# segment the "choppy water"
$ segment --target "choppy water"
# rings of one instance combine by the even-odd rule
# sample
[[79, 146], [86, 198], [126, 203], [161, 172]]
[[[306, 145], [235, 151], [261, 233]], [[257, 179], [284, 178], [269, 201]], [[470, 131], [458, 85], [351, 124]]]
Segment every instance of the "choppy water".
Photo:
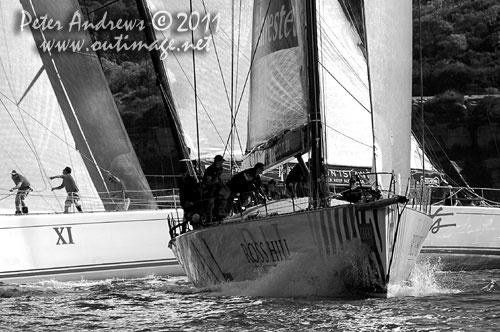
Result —
[[411, 286], [390, 288], [391, 298], [387, 299], [368, 298], [294, 297], [294, 293], [303, 294], [299, 285], [294, 289], [277, 290], [279, 285], [266, 282], [231, 283], [209, 289], [198, 289], [191, 286], [185, 277], [166, 278], [153, 276], [142, 279], [68, 282], [48, 282], [20, 285], [0, 285], [0, 331], [336, 331], [498, 331], [500, 324], [500, 291], [487, 291], [481, 288], [493, 279], [500, 282], [500, 270], [465, 272], [443, 272], [432, 266], [421, 264], [414, 274]]

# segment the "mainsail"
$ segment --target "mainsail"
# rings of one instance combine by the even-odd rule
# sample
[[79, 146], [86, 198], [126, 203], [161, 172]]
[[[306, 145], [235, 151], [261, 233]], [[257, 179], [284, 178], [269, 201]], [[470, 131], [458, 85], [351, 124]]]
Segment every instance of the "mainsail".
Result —
[[[70, 166], [79, 187], [84, 209], [88, 211], [105, 209], [112, 198], [106, 170], [121, 179], [131, 198], [149, 205], [152, 198], [148, 185], [126, 132], [95, 53], [86, 49], [91, 39], [85, 30], [68, 32], [68, 23], [79, 10], [78, 4], [75, 0], [60, 2], [45, 0], [38, 1], [22, 0], [21, 3], [14, 1], [5, 1], [0, 4], [0, 42], [2, 46], [0, 50], [0, 100], [2, 110], [0, 114], [0, 159], [3, 167], [0, 178], [0, 188], [3, 192], [14, 186], [9, 175], [11, 168], [28, 177], [34, 190], [29, 197], [30, 210], [43, 211], [61, 211], [64, 204], [64, 192], [50, 193], [50, 187], [60, 184], [49, 180], [49, 176], [60, 174], [64, 166]], [[61, 23], [62, 30], [24, 27], [20, 32], [21, 13], [27, 13], [32, 19], [45, 16]], [[43, 42], [68, 40], [68, 36], [72, 41], [82, 41], [84, 46], [79, 50], [55, 51], [44, 51], [40, 48]], [[1, 200], [0, 207], [12, 209], [14, 204], [9, 200]]]

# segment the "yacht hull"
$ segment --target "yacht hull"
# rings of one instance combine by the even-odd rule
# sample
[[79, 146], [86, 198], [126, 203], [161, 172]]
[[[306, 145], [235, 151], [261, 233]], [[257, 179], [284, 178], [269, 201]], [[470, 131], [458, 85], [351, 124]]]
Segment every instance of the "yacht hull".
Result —
[[431, 219], [424, 214], [408, 208], [404, 208], [398, 223], [398, 204], [379, 204], [375, 209], [368, 204], [346, 205], [253, 219], [239, 220], [182, 234], [174, 239], [172, 249], [190, 280], [198, 287], [214, 285], [228, 281], [242, 281], [263, 278], [274, 273], [288, 276], [291, 280], [299, 278], [306, 282], [311, 281], [311, 285], [319, 295], [357, 290], [367, 293], [375, 293], [386, 295], [388, 282], [398, 283], [406, 280], [410, 274], [431, 224]]
[[147, 211], [105, 212], [64, 214], [32, 214], [16, 216], [12, 215], [0, 215], [0, 282], [24, 283], [45, 280], [56, 280], [60, 281], [142, 277], [154, 274], [159, 275], [176, 275], [184, 274], [168, 245], [170, 239], [167, 216], [177, 218], [177, 210], [153, 210]]
[[428, 236], [424, 243], [419, 259], [435, 261], [438, 259], [444, 270], [467, 270], [496, 269], [500, 268], [500, 208], [496, 207], [454, 206], [431, 206], [431, 215], [433, 223]]

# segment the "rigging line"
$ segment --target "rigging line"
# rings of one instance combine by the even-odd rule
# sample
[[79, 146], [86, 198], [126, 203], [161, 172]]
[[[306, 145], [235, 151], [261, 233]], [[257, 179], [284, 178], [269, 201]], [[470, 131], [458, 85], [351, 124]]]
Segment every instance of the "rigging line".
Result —
[[230, 146], [230, 153], [229, 151], [230, 159], [230, 174], [232, 177], [233, 173], [232, 163], [233, 161], [234, 139], [234, 81], [234, 26], [235, 22], [234, 17], [234, 1], [231, 1], [231, 24], [232, 28], [231, 35], [232, 36], [231, 41], [231, 100], [230, 109], [231, 115], [230, 138], [231, 143]]
[[[4, 40], [6, 52], [5, 53], [7, 57], [7, 63], [9, 64], [13, 63], [12, 62], [10, 58], [11, 51], [10, 53], [9, 45], [6, 37]], [[7, 75], [7, 68], [5, 68], [4, 64], [1, 58], [0, 59], [0, 63], [4, 72], [6, 77], [14, 77], [14, 73], [11, 71], [13, 70], [12, 66], [9, 66], [9, 75]], [[2, 24], [1, 24], [4, 36], [8, 36], [9, 34], [6, 29], [6, 25]], [[9, 80], [7, 80], [9, 87], [10, 93], [11, 91], [12, 96], [15, 96], [15, 93], [11, 85]], [[5, 17], [2, 5], [0, 3], [1, 14], [2, 18], [4, 15]]]
[[[210, 34], [212, 37], [212, 43], [214, 47], [214, 51], [216, 55], [217, 65], [218, 65], [221, 78], [225, 92], [228, 103], [229, 108], [231, 109], [232, 102], [229, 98], [229, 94], [225, 80], [221, 64], [217, 44], [216, 46], [213, 30], [212, 32], [212, 27], [209, 23], [208, 26], [210, 30]], [[202, 3], [206, 16], [208, 13], [204, 0], [202, 0]], [[220, 29], [220, 23], [217, 28]]]
[[[198, 170], [200, 173], [201, 169], [200, 147], [199, 118], [198, 109], [198, 105], [197, 98], [198, 100], [197, 87], [196, 65], [196, 61], [195, 52], [193, 48], [192, 53], [193, 78], [194, 90], [195, 107], [196, 123], [197, 147], [198, 161]], [[194, 43], [194, 32], [192, 28], [191, 30], [191, 39], [193, 45]], [[193, 12], [192, 1], [192, 0], [190, 0], [190, 10], [191, 16]], [[196, 175], [196, 170], [195, 173]]]
[[[431, 129], [425, 124], [424, 123], [425, 128], [426, 128], [429, 135], [431, 135], [435, 143], [443, 153], [445, 156], [447, 160], [451, 161], [451, 159], [447, 154], [443, 147], [441, 145], [439, 141], [434, 135]], [[429, 151], [429, 153], [432, 153], [433, 160], [438, 163], [439, 169], [443, 172], [444, 172], [443, 169], [444, 169], [442, 165], [439, 161], [437, 154], [432, 151]]]
[[[221, 25], [219, 23], [218, 28], [218, 30], [222, 32], [225, 38], [226, 39], [222, 38], [223, 36], [221, 35], [221, 41], [225, 41], [227, 43], [231, 43], [235, 42], [231, 40], [227, 33]], [[249, 62], [250, 62], [250, 58], [249, 60], [245, 53], [241, 54], [243, 59]], [[206, 0], [201, 0], [202, 3], [206, 14], [208, 13], [206, 8], [205, 1]], [[240, 11], [241, 9], [241, 0], [240, 1]], [[209, 28], [211, 29], [211, 27], [209, 24]], [[212, 31], [211, 32], [212, 34]]]
[[[76, 122], [90, 154], [94, 165], [98, 171], [105, 188], [109, 191], [108, 186], [106, 182], [99, 166], [91, 150], [82, 128], [75, 111], [64, 84], [60, 75], [58, 69], [52, 56], [52, 52], [48, 49], [47, 52], [50, 57], [51, 62], [58, 77], [60, 84], [73, 115]], [[30, 0], [31, 8], [36, 17], [36, 12], [32, 0]], [[46, 43], [45, 35], [43, 30], [40, 30], [40, 34]]]
[[[217, 61], [221, 75], [223, 83], [224, 88], [226, 93], [226, 98], [228, 98], [227, 86], [226, 85], [221, 66], [220, 61], [219, 55], [217, 47], [215, 43], [214, 35], [212, 31], [210, 24], [209, 26], [212, 37], [212, 43], [213, 43]], [[236, 126], [236, 117], [237, 111], [236, 113], [231, 121], [231, 126], [230, 124], [231, 132]], [[231, 97], [231, 101], [228, 100], [232, 113], [234, 109], [233, 100]], [[241, 153], [243, 151], [240, 138], [237, 135]], [[207, 13], [207, 9], [204, 0], [202, 2], [206, 15]], [[241, 5], [241, 0], [240, 1], [240, 27], [241, 27], [241, 10], [242, 6]], [[219, 29], [224, 32], [227, 38], [227, 34], [219, 25]], [[225, 144], [224, 153], [227, 149], [227, 140]], [[216, 130], [222, 141], [223, 140], [220, 134], [217, 129]], [[239, 51], [239, 38], [238, 41], [238, 54], [240, 54]], [[243, 53], [243, 58], [247, 59], [245, 55]], [[234, 40], [230, 42], [234, 45]], [[236, 57], [238, 58], [238, 65], [240, 57]], [[242, 94], [243, 96], [244, 91], [243, 89]], [[240, 34], [241, 28], [240, 28], [239, 32]], [[238, 80], [239, 75], [237, 75]], [[239, 70], [236, 71], [239, 72]]]
[[108, 3], [101, 6], [87, 13], [90, 14], [91, 14], [102, 9], [111, 5], [119, 1], [122, 1], [120, 0], [113, 0], [109, 2]]
[[34, 77], [28, 86], [25, 90], [23, 94], [17, 103], [17, 104], [21, 104], [24, 98], [28, 93], [34, 85], [37, 82], [44, 70], [43, 66], [41, 66], [39, 70]]
[[[372, 140], [373, 138], [372, 147], [372, 156], [373, 160], [372, 164], [373, 172], [377, 174], [377, 161], [376, 144], [375, 129], [373, 109], [372, 85], [371, 82], [369, 53], [368, 50], [368, 42], [366, 28], [366, 16], [365, 7], [363, 2], [362, 10], [363, 26], [365, 27], [364, 31], [365, 35], [366, 57], [366, 61], [368, 80], [369, 95], [370, 109], [369, 113], [371, 114], [371, 120]], [[375, 184], [377, 188], [379, 184], [378, 176], [375, 176]]]
[[[238, 28], [237, 54], [239, 55], [240, 53], [240, 49], [241, 25], [242, 4], [242, 0], [240, 0], [239, 7]], [[235, 116], [232, 120], [231, 127], [234, 131], [233, 138], [235, 134], [236, 136], [240, 151], [240, 152], [243, 156], [243, 150], [240, 138], [236, 124], [236, 120]], [[236, 68], [236, 73], [239, 73], [239, 63], [240, 57], [238, 56], [235, 58], [237, 59]], [[234, 90], [238, 92], [238, 83], [239, 75], [236, 75], [236, 80]], [[232, 152], [233, 154], [234, 152], [234, 143], [233, 145]], [[233, 100], [233, 104], [235, 100], [236, 99]], [[225, 147], [225, 151], [226, 149], [228, 147]], [[234, 108], [234, 103], [233, 106]]]
[[[208, 110], [203, 103], [200, 97], [198, 95], [197, 100], [198, 100], [209, 119], [213, 127], [220, 139], [223, 144], [224, 140], [218, 129], [212, 119], [208, 111]], [[194, 87], [190, 79], [181, 63], [175, 53], [172, 53], [178, 65], [185, 77], [192, 90], [194, 91]], [[227, 87], [226, 89], [225, 81], [224, 83], [223, 83], [226, 90], [226, 95], [228, 99]], [[173, 106], [170, 100], [168, 100], [169, 105]], [[163, 32], [161, 36], [166, 37]], [[219, 70], [222, 72], [222, 69]], [[229, 103], [229, 98], [228, 101]]]
[[[421, 8], [421, 0], [418, 0], [418, 17], [419, 39], [419, 66], [420, 96], [421, 118], [421, 126], [424, 127], [425, 125], [425, 117], [423, 97], [423, 56], [422, 33], [422, 24], [421, 15], [422, 17]], [[422, 133], [422, 155], [423, 153], [422, 162], [422, 170], [423, 182], [420, 201], [423, 202], [424, 198], [425, 171], [425, 142], [426, 144], [425, 137], [425, 128], [423, 128]]]
[[236, 109], [235, 117], [236, 117], [238, 113], [248, 81], [255, 59], [255, 55], [257, 51], [258, 47], [266, 22], [268, 15], [270, 10], [271, 0], [268, 0], [268, 4], [262, 25], [260, 29], [259, 35], [256, 42], [255, 48], [252, 53], [251, 55], [251, 59], [250, 64], [245, 80], [238, 104], [237, 108]]
[[[340, 38], [335, 30], [338, 30], [333, 28], [329, 23], [332, 19], [329, 17], [325, 18], [320, 12], [320, 19], [322, 22], [322, 26], [325, 31], [328, 43], [333, 49], [337, 50], [337, 54], [344, 60], [344, 62], [348, 64], [350, 68], [353, 68], [351, 64], [353, 62], [348, 60], [346, 56], [349, 53], [343, 52], [339, 52], [336, 45], [340, 45], [342, 47], [347, 49], [346, 43], [344, 42], [345, 38]], [[351, 29], [353, 34], [354, 39], [351, 41], [355, 41], [356, 38], [358, 42], [362, 44], [363, 41], [361, 36], [359, 34], [356, 29]], [[335, 41], [329, 36], [335, 37], [336, 41]], [[363, 59], [366, 60], [364, 55], [363, 53]], [[355, 73], [357, 71], [351, 70]], [[345, 18], [349, 21], [348, 17]], [[364, 69], [361, 67], [360, 65], [360, 69]]]
[[[240, 0], [239, 8], [238, 27], [238, 31], [237, 50], [237, 54], [239, 55], [240, 53], [240, 45], [241, 33], [242, 27], [241, 29], [242, 22], [241, 18], [242, 12], [242, 0]], [[237, 58], [236, 69], [236, 73], [239, 73], [239, 66], [240, 56], [238, 56], [237, 55], [236, 60]], [[236, 75], [235, 91], [238, 91], [238, 83], [239, 75]]]
[[[235, 135], [237, 136], [238, 144], [239, 142], [240, 151], [243, 156], [244, 152], [243, 154], [243, 148], [241, 142], [240, 136], [236, 127], [235, 128]], [[228, 150], [229, 140], [229, 136], [228, 139], [226, 141], [224, 148], [224, 153]]]
[[[354, 74], [354, 75], [362, 85], [366, 87], [366, 83], [363, 79], [354, 68], [353, 64], [357, 63], [354, 57], [349, 58], [345, 55], [349, 53], [340, 51], [338, 45], [342, 46], [345, 49], [349, 49], [345, 45], [341, 38], [339, 38], [334, 29], [330, 27], [327, 20], [325, 20], [321, 15], [319, 19], [323, 22], [322, 27], [327, 27], [323, 30], [325, 30], [325, 37], [326, 43], [331, 49], [342, 61], [346, 66], [349, 71]], [[334, 41], [330, 36], [336, 37], [337, 42]], [[362, 70], [361, 66], [359, 70]], [[328, 28], [328, 32], [326, 28]]]
[[[32, 152], [39, 165], [39, 170], [40, 172], [43, 168], [41, 164], [41, 161], [36, 153], [21, 131], [16, 122], [13, 118], [12, 115], [7, 108], [3, 100], [0, 99], [0, 101], [11, 118], [14, 124]], [[6, 148], [0, 143], [0, 145], [7, 155], [14, 163], [16, 167], [17, 168], [22, 170], [24, 168], [19, 166], [15, 160], [10, 154]], [[41, 190], [36, 190], [36, 192], [41, 192], [45, 190], [47, 186], [43, 175], [41, 171], [42, 178], [45, 186], [45, 188]], [[50, 207], [50, 205], [46, 199], [43, 200], [46, 202]], [[34, 146], [34, 142], [30, 143]], [[26, 126], [24, 122], [23, 120], [23, 122], [26, 128]], [[31, 136], [30, 139], [31, 141]]]
[[325, 68], [321, 62], [320, 63], [321, 67], [336, 81], [353, 99], [355, 101], [364, 109], [369, 113], [371, 113], [369, 109], [365, 106], [364, 106], [362, 102], [357, 98], [343, 85], [340, 82], [326, 67]]
[[[43, 168], [42, 161], [35, 148], [35, 144], [25, 119], [22, 115], [19, 104], [15, 106], [17, 110], [21, 119], [23, 126], [26, 131], [29, 142], [28, 141], [25, 137], [25, 136], [16, 124], [16, 128], [18, 128], [19, 132], [21, 135], [25, 140], [30, 149], [33, 153], [38, 165], [38, 168], [43, 179], [44, 172], [42, 172]], [[45, 187], [42, 191], [46, 189], [47, 185], [44, 178], [44, 183]], [[11, 117], [13, 122], [15, 122], [10, 113], [11, 112], [8, 112]]]
[[367, 144], [349, 136], [336, 129], [329, 125], [325, 123], [322, 124], [324, 125], [328, 128], [349, 139], [357, 143], [366, 147], [372, 148], [372, 145], [368, 144]]
[[[495, 146], [497, 154], [499, 157], [500, 159], [500, 153], [498, 145], [496, 139], [496, 135], [493, 135], [490, 130], [490, 135], [492, 136]], [[494, 127], [492, 125], [491, 119], [489, 115], [489, 111], [486, 111], [486, 116], [487, 116], [490, 128]]]
[[[268, 4], [262, 25], [260, 29], [259, 35], [257, 39], [256, 46], [251, 56], [251, 62], [248, 70], [247, 73], [243, 87], [242, 92], [239, 99], [234, 118], [236, 119], [237, 115], [238, 114], [245, 90], [247, 85], [255, 58], [255, 55], [263, 32], [270, 8], [271, 2], [271, 0], [269, 0]], [[226, 148], [228, 144], [228, 141], [226, 141]], [[240, 148], [241, 146], [241, 141], [240, 143]]]
[[[355, 10], [353, 6], [351, 1], [347, 1], [347, 6], [349, 7], [350, 11], [348, 11], [350, 20], [351, 23], [358, 34], [360, 36], [362, 36], [362, 31], [358, 31], [358, 26], [362, 27], [362, 22], [360, 22], [356, 20], [356, 16], [354, 14]], [[361, 41], [364, 47], [364, 42], [362, 39]], [[342, 2], [346, 3], [346, 1], [345, 0]]]
[[[198, 101], [202, 107], [202, 108], [205, 112], [215, 131], [219, 137], [221, 142], [224, 143], [224, 140], [221, 135], [218, 129], [208, 111], [208, 110], [198, 95]], [[173, 52], [173, 55], [179, 65], [179, 67], [183, 73], [186, 78], [187, 81], [191, 87], [194, 92], [194, 87], [191, 82], [187, 74], [176, 55]]]
[[[324, 1], [318, 1], [318, 12], [317, 16], [319, 15], [321, 20], [317, 21], [317, 26], [316, 28], [318, 32], [319, 44], [321, 46], [321, 50], [318, 49], [318, 62], [324, 59], [324, 50], [323, 45], [324, 39], [324, 35], [322, 27], [323, 23], [322, 22], [320, 13], [324, 7]], [[323, 106], [323, 112], [321, 112], [321, 105], [320, 108], [320, 112], [321, 120], [324, 126], [326, 123], [326, 113], [325, 109], [326, 105], [325, 80], [325, 75], [321, 75], [320, 80], [321, 78], [320, 90], [321, 102]], [[321, 138], [323, 145], [323, 151], [321, 151], [323, 160], [326, 161], [328, 154], [327, 155], [328, 149], [328, 141], [326, 138], [327, 133], [325, 129], [322, 132], [323, 137]]]
[[[66, 135], [64, 139], [59, 136], [53, 131], [42, 123], [23, 108], [21, 106], [17, 106], [15, 102], [11, 100], [5, 95], [1, 92], [0, 91], [0, 95], [2, 95], [7, 100], [13, 104], [21, 111], [25, 113], [25, 115], [29, 117], [43, 128], [53, 136], [59, 140], [74, 151], [78, 152], [82, 157], [90, 161], [92, 161], [93, 160], [86, 156], [84, 154], [67, 142], [67, 140]], [[4, 103], [4, 107], [7, 111], [8, 109]], [[59, 111], [60, 115], [63, 113]], [[101, 167], [101, 169], [105, 170], [105, 169]], [[65, 135], [65, 133], [67, 132], [63, 131]], [[3, 105], [3, 101], [2, 99], [2, 103]], [[14, 119], [13, 122], [15, 123]]]
[[[26, 143], [29, 148], [32, 152], [39, 166], [39, 171], [42, 167], [41, 161], [37, 153], [34, 149], [35, 144], [34, 144], [33, 140], [29, 134], [30, 131], [28, 129], [24, 118], [21, 113], [21, 107], [16, 103], [12, 101], [3, 94], [2, 95], [6, 97], [6, 99], [13, 103], [18, 111], [20, 115], [20, 117], [23, 123], [24, 128], [28, 134], [28, 138], [26, 138], [17, 122], [15, 120], [12, 114], [5, 103], [4, 100], [0, 99], [0, 101], [9, 116], [17, 129], [17, 130]], [[10, 84], [10, 80], [7, 80], [9, 83]], [[42, 176], [43, 178], [43, 174], [41, 174]]]

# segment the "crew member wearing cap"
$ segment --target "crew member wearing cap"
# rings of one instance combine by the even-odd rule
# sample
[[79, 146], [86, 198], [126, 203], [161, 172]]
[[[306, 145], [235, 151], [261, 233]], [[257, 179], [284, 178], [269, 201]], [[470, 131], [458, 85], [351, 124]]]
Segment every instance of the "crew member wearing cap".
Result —
[[[225, 159], [220, 155], [215, 155], [213, 164], [208, 167], [205, 171], [202, 182], [203, 184], [203, 197], [206, 203], [205, 208], [205, 223], [211, 223], [214, 218], [214, 212], [215, 208], [216, 198], [219, 198], [220, 190], [226, 187], [222, 179], [222, 174], [223, 170], [222, 166]], [[222, 209], [224, 208], [219, 201], [217, 208], [217, 218], [221, 218], [223, 213]]]
[[27, 196], [32, 189], [31, 189], [29, 181], [22, 175], [18, 173], [14, 170], [11, 171], [11, 177], [16, 186], [9, 190], [12, 191], [17, 190], [15, 200], [16, 214], [28, 214], [28, 208], [24, 201]]

